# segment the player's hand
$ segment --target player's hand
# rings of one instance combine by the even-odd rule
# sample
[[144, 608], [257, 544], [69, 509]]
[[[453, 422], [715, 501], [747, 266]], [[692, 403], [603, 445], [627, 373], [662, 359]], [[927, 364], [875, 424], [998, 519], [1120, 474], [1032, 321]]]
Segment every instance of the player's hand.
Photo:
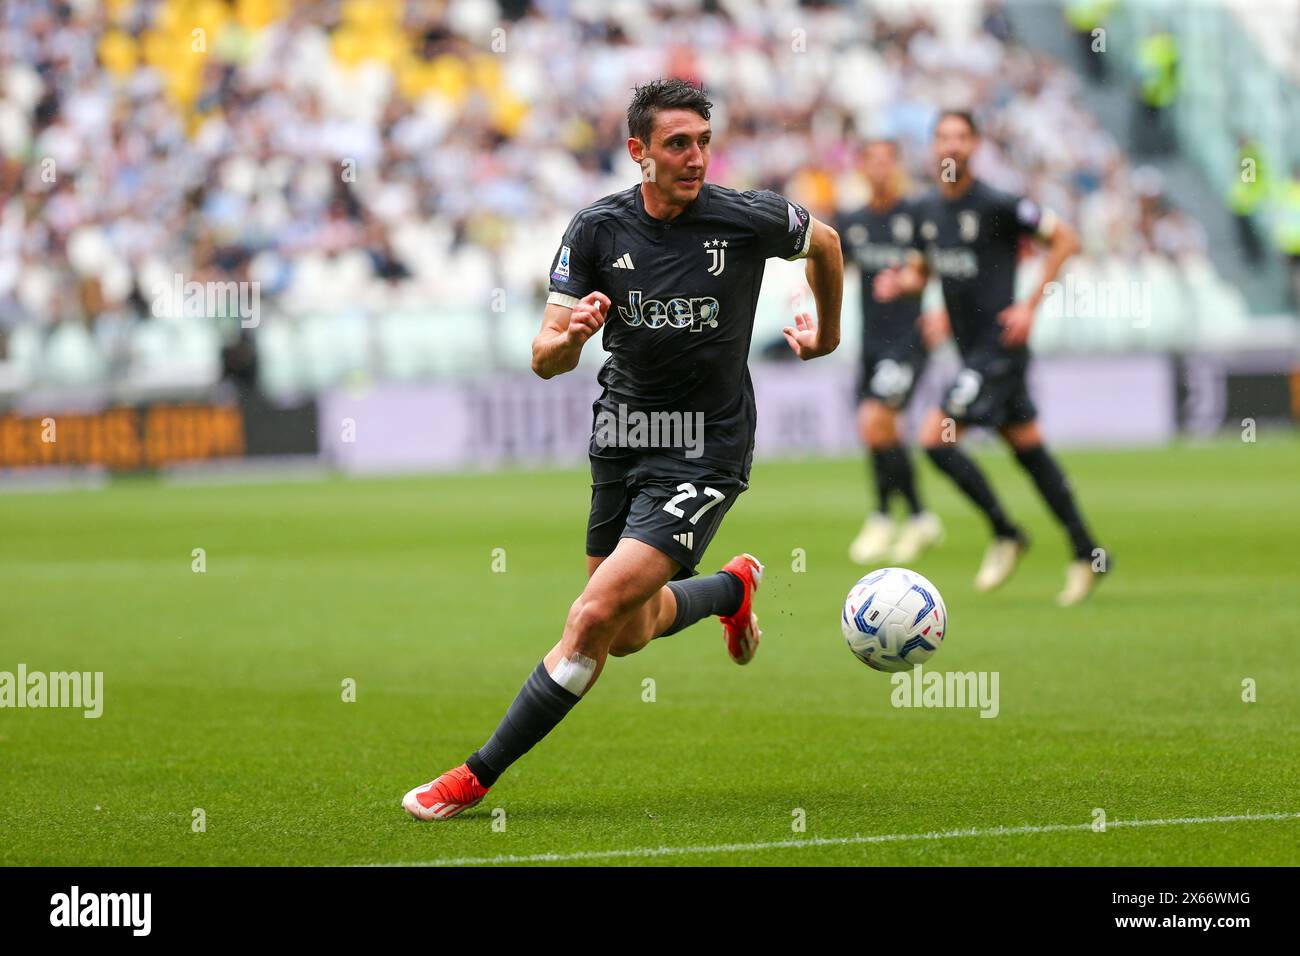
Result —
[[795, 318], [795, 327], [787, 326], [783, 328], [783, 333], [787, 342], [794, 353], [802, 360], [807, 360], [825, 354], [819, 347], [817, 327], [815, 321], [809, 313], [796, 313]]
[[608, 296], [598, 291], [593, 291], [584, 296], [571, 310], [568, 327], [566, 331], [566, 344], [580, 347], [604, 325], [611, 302]]
[[951, 328], [948, 314], [945, 309], [939, 308], [922, 314], [918, 321], [923, 342], [928, 349], [934, 349], [951, 336]]
[[1000, 312], [998, 318], [1004, 329], [1001, 339], [1002, 343], [1008, 346], [1021, 346], [1027, 343], [1034, 321], [1034, 309], [1027, 304], [1017, 302], [1006, 308]]
[[899, 268], [886, 268], [876, 274], [873, 283], [873, 296], [877, 302], [889, 302], [898, 298], [903, 293]]

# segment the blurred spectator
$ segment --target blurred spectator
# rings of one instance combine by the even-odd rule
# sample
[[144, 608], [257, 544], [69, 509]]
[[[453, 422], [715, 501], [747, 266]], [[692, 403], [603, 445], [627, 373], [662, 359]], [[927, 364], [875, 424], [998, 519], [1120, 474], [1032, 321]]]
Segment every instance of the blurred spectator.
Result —
[[1082, 72], [1094, 83], [1104, 82], [1106, 78], [1104, 24], [1114, 5], [1114, 0], [1068, 0], [1065, 4], [1065, 18], [1074, 35], [1078, 59]]
[[1278, 248], [1287, 258], [1292, 306], [1300, 310], [1300, 162], [1292, 167], [1290, 179], [1281, 186], [1275, 210], [1275, 235]]
[[1258, 263], [1262, 258], [1263, 250], [1255, 225], [1255, 215], [1267, 196], [1269, 189], [1262, 154], [1262, 148], [1258, 141], [1246, 136], [1239, 136], [1238, 141], [1237, 164], [1229, 190], [1228, 203], [1235, 219], [1239, 242], [1244, 256], [1250, 263]]
[[1137, 92], [1137, 108], [1134, 112], [1134, 127], [1132, 141], [1135, 152], [1145, 155], [1160, 155], [1171, 151], [1173, 144], [1173, 132], [1170, 110], [1177, 97], [1179, 85], [1179, 60], [1178, 41], [1172, 33], [1163, 27], [1157, 27], [1140, 41], [1137, 51], [1138, 81]]

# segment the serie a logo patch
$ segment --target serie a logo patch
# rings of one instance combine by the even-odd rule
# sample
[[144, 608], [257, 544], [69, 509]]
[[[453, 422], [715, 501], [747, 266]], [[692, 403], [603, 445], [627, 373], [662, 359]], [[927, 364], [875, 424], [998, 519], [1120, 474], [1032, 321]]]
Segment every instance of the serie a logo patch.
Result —
[[565, 244], [561, 249], [558, 262], [552, 275], [552, 279], [557, 280], [568, 280], [570, 277], [570, 248]]

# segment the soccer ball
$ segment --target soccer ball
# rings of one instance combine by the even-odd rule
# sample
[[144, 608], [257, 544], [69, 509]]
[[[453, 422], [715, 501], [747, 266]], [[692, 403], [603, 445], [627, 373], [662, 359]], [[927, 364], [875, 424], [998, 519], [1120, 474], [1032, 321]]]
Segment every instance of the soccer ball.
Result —
[[880, 671], [895, 672], [910, 670], [917, 664], [926, 661], [938, 650], [948, 628], [946, 607], [937, 589], [929, 580], [914, 571], [901, 568], [884, 568], [867, 573], [851, 589], [844, 604], [842, 616], [842, 632], [852, 652], [868, 666]]

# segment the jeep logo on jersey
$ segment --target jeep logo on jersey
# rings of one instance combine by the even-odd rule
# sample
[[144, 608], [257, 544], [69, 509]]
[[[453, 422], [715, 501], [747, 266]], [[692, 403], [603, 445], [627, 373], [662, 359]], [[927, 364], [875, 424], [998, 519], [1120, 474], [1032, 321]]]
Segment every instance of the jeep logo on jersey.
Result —
[[703, 243], [709, 258], [709, 265], [707, 270], [711, 275], [720, 276], [725, 268], [725, 260], [727, 241], [714, 239]]
[[718, 325], [719, 302], [713, 297], [673, 298], [666, 302], [655, 299], [643, 299], [643, 294], [639, 289], [628, 293], [629, 307], [619, 306], [619, 312], [624, 322], [633, 327], [644, 325], [648, 328], [655, 329], [668, 325], [673, 328], [688, 328], [693, 332], [699, 332], [705, 325], [715, 329]]
[[972, 250], [966, 248], [940, 249], [931, 248], [930, 253], [932, 266], [941, 278], [970, 279], [979, 276], [978, 258]]

